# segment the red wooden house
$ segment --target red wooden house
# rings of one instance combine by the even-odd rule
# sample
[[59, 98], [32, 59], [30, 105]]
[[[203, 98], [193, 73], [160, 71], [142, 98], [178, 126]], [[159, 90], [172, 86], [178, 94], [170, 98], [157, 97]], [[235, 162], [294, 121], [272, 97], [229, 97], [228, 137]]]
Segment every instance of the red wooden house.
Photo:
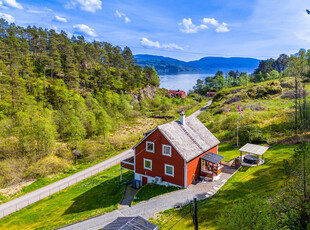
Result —
[[174, 97], [185, 98], [186, 96], [186, 95], [185, 91], [177, 90], [168, 90], [167, 89], [166, 94], [169, 94], [173, 99]]
[[207, 98], [213, 98], [216, 94], [218, 92], [207, 92], [206, 94]]
[[135, 175], [135, 179], [141, 181], [143, 185], [149, 183], [154, 183], [186, 187], [200, 177], [208, 177], [212, 179], [220, 174], [222, 166], [221, 161], [224, 157], [217, 154], [219, 141], [195, 116], [185, 117], [184, 113], [181, 113], [179, 121], [175, 121], [165, 124], [159, 126], [153, 130], [146, 133], [144, 138], [133, 148], [135, 152], [133, 157], [125, 160], [121, 162], [121, 167], [134, 171]]

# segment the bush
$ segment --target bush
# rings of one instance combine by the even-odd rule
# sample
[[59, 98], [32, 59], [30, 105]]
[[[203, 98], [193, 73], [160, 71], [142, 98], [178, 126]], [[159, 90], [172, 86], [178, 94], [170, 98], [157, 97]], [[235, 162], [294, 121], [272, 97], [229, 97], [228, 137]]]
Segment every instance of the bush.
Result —
[[29, 167], [27, 173], [27, 175], [34, 178], [45, 177], [49, 175], [64, 172], [68, 169], [69, 165], [68, 161], [58, 157], [54, 155], [49, 155], [38, 161], [34, 164]]
[[241, 145], [248, 143], [261, 143], [263, 140], [263, 135], [261, 130], [259, 127], [251, 125], [245, 125], [240, 127], [239, 128], [239, 141]]
[[7, 159], [0, 162], [0, 187], [3, 187], [9, 184], [17, 183], [18, 182], [23, 179], [25, 170], [26, 170], [27, 160], [23, 159], [17, 159], [9, 158], [11, 159]]
[[81, 147], [82, 157], [85, 158], [90, 161], [97, 159], [99, 157], [104, 157], [105, 155], [106, 150], [106, 146], [100, 142], [92, 140], [86, 140], [82, 143]]

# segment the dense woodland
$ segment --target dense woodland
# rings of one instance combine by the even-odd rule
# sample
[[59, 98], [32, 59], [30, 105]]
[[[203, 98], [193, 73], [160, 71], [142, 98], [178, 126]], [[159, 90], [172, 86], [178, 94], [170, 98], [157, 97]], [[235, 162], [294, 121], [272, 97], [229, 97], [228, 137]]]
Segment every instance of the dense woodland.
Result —
[[[1, 18], [0, 23], [0, 164], [0, 185], [5, 185], [25, 177], [32, 177], [43, 176], [63, 170], [72, 162], [72, 150], [76, 149], [82, 140], [88, 139], [99, 140], [101, 144], [97, 143], [95, 152], [103, 153], [108, 145], [105, 141], [110, 132], [115, 130], [120, 122], [145, 113], [152, 105], [152, 100], [142, 99], [133, 101], [131, 94], [136, 93], [139, 97], [139, 90], [146, 87], [157, 90], [159, 79], [154, 69], [148, 67], [142, 68], [134, 63], [132, 52], [127, 46], [123, 49], [105, 42], [88, 42], [81, 36], [69, 38], [65, 32], [57, 33], [53, 30], [31, 27], [23, 28], [14, 24], [9, 24]], [[166, 105], [158, 95], [155, 103]], [[82, 153], [87, 155], [87, 150]]]

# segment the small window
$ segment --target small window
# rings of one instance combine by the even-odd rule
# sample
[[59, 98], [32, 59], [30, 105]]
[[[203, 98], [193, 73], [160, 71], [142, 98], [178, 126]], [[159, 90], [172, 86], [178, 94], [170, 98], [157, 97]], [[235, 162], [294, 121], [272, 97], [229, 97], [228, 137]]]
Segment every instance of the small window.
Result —
[[152, 170], [152, 160], [144, 159], [144, 169], [151, 170]]
[[163, 145], [162, 148], [162, 155], [169, 156], [171, 156], [171, 146], [167, 145]]
[[151, 152], [154, 153], [155, 148], [155, 144], [152, 142], [148, 142], [147, 140], [146, 145], [146, 150], [147, 152]]
[[165, 175], [168, 175], [173, 177], [174, 175], [174, 166], [166, 164], [165, 165]]

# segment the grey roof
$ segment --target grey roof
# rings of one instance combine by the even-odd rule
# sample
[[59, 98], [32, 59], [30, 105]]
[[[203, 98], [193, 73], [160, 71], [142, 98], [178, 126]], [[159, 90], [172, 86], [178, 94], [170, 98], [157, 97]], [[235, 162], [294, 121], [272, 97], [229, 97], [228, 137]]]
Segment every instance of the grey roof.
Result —
[[220, 161], [224, 159], [224, 157], [220, 155], [210, 152], [209, 152], [205, 154], [201, 157], [201, 158], [214, 164], [218, 164]]
[[171, 143], [174, 147], [184, 158], [187, 162], [193, 159], [204, 152], [219, 144], [220, 142], [202, 123], [197, 117], [193, 116], [188, 116], [190, 117], [185, 118], [185, 125], [182, 125], [179, 121], [175, 121], [158, 126], [158, 128], [165, 136]]
[[253, 144], [247, 143], [247, 144], [243, 146], [243, 147], [239, 149], [239, 151], [258, 155], [263, 155], [269, 148], [270, 147], [261, 146]]
[[155, 230], [159, 227], [151, 223], [139, 216], [135, 216], [137, 217], [119, 217], [111, 223], [105, 226], [102, 230], [117, 230], [121, 229], [126, 230]]

